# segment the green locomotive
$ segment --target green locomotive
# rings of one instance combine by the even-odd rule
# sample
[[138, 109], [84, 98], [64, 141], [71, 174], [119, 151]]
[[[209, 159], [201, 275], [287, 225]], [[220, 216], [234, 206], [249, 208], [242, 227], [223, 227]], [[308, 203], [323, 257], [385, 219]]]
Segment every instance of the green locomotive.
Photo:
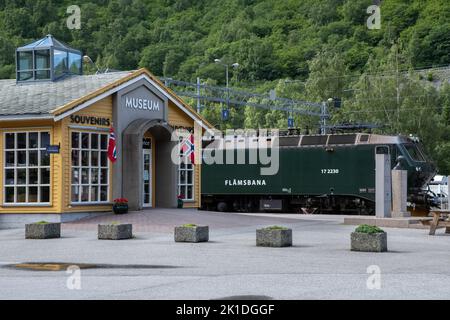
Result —
[[[244, 136], [218, 139], [205, 145], [203, 151], [201, 194], [202, 209], [223, 211], [260, 212], [275, 212], [369, 214], [374, 214], [375, 204], [375, 152], [378, 147], [384, 147], [390, 154], [392, 167], [396, 166], [400, 160], [403, 169], [408, 170], [408, 202], [418, 210], [427, 206], [426, 194], [423, 189], [436, 173], [435, 167], [425, 154], [419, 142], [414, 139], [402, 136], [391, 136], [361, 133], [347, 134], [305, 135], [270, 137]], [[269, 170], [267, 159], [274, 158], [278, 152], [278, 164], [276, 170], [267, 174]], [[273, 147], [261, 160], [266, 161], [255, 161], [262, 146]], [[278, 148], [275, 143], [277, 138]]]

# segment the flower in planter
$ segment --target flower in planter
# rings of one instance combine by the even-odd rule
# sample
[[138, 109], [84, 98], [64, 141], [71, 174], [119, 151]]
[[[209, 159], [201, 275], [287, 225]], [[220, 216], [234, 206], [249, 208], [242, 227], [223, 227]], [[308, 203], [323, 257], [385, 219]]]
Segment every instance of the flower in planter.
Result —
[[177, 208], [183, 208], [184, 203], [183, 198], [184, 200], [184, 196], [181, 194], [177, 196]]
[[113, 208], [114, 213], [118, 214], [127, 213], [128, 211], [128, 199], [124, 198], [116, 198], [118, 199], [114, 199], [114, 203]]

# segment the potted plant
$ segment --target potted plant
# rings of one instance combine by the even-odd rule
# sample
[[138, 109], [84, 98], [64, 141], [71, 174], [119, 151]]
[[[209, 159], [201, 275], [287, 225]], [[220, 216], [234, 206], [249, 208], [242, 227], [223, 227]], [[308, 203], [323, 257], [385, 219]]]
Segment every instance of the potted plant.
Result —
[[124, 214], [128, 212], [128, 200], [125, 198], [118, 198], [114, 200], [113, 211], [116, 214]]
[[98, 224], [98, 240], [113, 240], [132, 239], [132, 224], [124, 224], [116, 222], [112, 222], [109, 224]]
[[177, 208], [183, 208], [184, 203], [183, 198], [184, 198], [183, 195], [178, 195], [177, 198]]
[[209, 226], [199, 226], [195, 224], [183, 224], [185, 225], [175, 227], [174, 237], [176, 242], [207, 242], [209, 239]]
[[45, 221], [41, 221], [34, 223], [25, 225], [25, 239], [43, 239], [60, 238], [61, 230], [61, 223], [52, 223]]
[[357, 227], [354, 232], [351, 233], [351, 251], [376, 252], [383, 252], [387, 251], [387, 233], [378, 227], [364, 224]]
[[288, 247], [292, 246], [292, 230], [288, 228], [280, 226], [270, 226], [260, 229], [256, 230], [256, 245], [266, 247]]

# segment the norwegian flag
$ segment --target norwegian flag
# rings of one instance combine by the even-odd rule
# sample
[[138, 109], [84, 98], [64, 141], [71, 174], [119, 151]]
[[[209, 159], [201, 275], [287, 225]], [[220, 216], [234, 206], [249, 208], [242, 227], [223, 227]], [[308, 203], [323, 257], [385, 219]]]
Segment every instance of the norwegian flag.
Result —
[[108, 157], [113, 164], [117, 159], [116, 141], [115, 136], [114, 128], [112, 127], [111, 127], [109, 132], [108, 145]]
[[184, 140], [183, 144], [182, 145], [182, 153], [184, 157], [188, 157], [188, 155], [190, 159], [190, 163], [195, 164], [195, 151], [194, 140], [194, 136], [191, 134], [189, 138]]

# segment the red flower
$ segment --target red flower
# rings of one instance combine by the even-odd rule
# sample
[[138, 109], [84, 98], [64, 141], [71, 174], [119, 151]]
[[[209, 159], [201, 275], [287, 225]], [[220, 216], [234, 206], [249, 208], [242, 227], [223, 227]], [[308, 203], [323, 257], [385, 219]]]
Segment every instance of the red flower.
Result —
[[124, 204], [128, 203], [128, 199], [124, 198], [116, 198], [118, 199], [114, 199], [114, 203], [119, 204]]

